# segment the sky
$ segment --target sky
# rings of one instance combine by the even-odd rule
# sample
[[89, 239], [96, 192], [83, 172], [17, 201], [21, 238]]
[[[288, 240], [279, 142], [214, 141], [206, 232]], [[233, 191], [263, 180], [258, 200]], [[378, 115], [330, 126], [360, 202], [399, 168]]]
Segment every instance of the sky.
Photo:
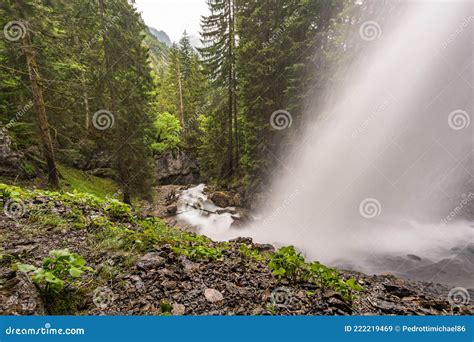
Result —
[[136, 0], [135, 6], [142, 15], [143, 19], [147, 25], [166, 32], [172, 41], [178, 42], [184, 30], [190, 35], [198, 36], [200, 31], [200, 23], [201, 15], [208, 15], [207, 5], [205, 0]]

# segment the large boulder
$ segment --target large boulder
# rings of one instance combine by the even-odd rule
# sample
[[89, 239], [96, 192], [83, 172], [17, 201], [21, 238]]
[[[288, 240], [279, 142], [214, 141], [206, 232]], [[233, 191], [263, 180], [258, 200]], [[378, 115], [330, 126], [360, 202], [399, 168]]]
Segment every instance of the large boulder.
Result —
[[163, 153], [155, 157], [156, 174], [160, 184], [191, 184], [199, 182], [199, 171], [197, 161], [187, 152], [180, 150]]

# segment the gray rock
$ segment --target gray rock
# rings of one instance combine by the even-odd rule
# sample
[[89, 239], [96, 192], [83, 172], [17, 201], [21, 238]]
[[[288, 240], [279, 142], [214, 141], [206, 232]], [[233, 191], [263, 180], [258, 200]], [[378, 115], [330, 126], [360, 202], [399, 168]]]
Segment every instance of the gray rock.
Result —
[[157, 178], [161, 184], [191, 184], [199, 182], [199, 171], [197, 163], [194, 158], [183, 151], [179, 150], [177, 151], [166, 152], [155, 157], [156, 174]]
[[166, 260], [157, 253], [149, 253], [147, 254], [146, 254], [138, 260], [137, 265], [137, 267], [141, 268], [145, 270], [153, 269], [158, 268], [162, 266], [166, 263]]
[[224, 300], [222, 293], [215, 289], [209, 288], [208, 288], [204, 290], [204, 295], [207, 301], [211, 303], [215, 303], [220, 302]]
[[180, 259], [181, 263], [184, 268], [184, 272], [187, 274], [191, 274], [199, 270], [199, 264], [191, 261], [189, 260], [184, 256], [183, 255]]
[[172, 314], [176, 316], [183, 315], [186, 313], [186, 309], [185, 305], [176, 303], [172, 305], [173, 309], [172, 310]]
[[166, 289], [171, 290], [175, 289], [177, 286], [177, 282], [175, 281], [170, 280], [166, 280], [162, 282], [161, 285], [166, 288]]
[[26, 274], [21, 272], [18, 272], [7, 275], [12, 278], [7, 280], [3, 287], [2, 291], [0, 291], [0, 312], [4, 315], [45, 315], [46, 313], [39, 291]]
[[214, 192], [210, 195], [210, 199], [213, 203], [222, 208], [226, 208], [233, 205], [233, 199], [230, 195], [226, 193], [221, 191], [216, 191], [218, 192]]
[[254, 244], [255, 249], [256, 249], [261, 252], [275, 252], [275, 247], [273, 245], [269, 244], [256, 244], [258, 243]]

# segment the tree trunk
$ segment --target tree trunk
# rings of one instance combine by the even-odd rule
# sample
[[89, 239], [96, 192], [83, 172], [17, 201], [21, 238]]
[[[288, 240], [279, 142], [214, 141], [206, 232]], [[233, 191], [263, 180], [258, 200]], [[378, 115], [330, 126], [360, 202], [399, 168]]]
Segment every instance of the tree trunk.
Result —
[[57, 170], [54, 150], [49, 129], [49, 125], [46, 113], [43, 95], [40, 83], [41, 78], [39, 72], [35, 56], [35, 52], [32, 46], [32, 42], [29, 30], [27, 29], [25, 34], [26, 44], [23, 48], [26, 58], [30, 82], [37, 119], [38, 122], [43, 149], [44, 156], [46, 160], [48, 171], [48, 185], [54, 188], [59, 188], [59, 175]]
[[87, 88], [85, 78], [85, 74], [83, 70], [81, 72], [81, 85], [83, 89], [83, 96], [85, 111], [85, 127], [86, 131], [89, 131], [90, 127], [90, 110], [89, 105]]

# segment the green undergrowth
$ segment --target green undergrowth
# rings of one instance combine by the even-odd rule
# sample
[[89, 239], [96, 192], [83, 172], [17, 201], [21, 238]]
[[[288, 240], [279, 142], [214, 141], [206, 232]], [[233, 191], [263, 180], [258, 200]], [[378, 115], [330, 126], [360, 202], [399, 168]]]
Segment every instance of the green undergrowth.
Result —
[[[17, 202], [23, 209], [25, 217], [29, 223], [38, 227], [61, 229], [80, 229], [90, 227], [97, 238], [98, 248], [117, 251], [130, 251], [140, 253], [150, 252], [158, 248], [162, 245], [168, 245], [174, 253], [186, 256], [193, 260], [222, 260], [225, 243], [215, 243], [203, 236], [183, 231], [167, 225], [159, 218], [142, 218], [134, 213], [130, 206], [110, 197], [103, 199], [96, 196], [77, 192], [59, 192], [35, 189], [29, 190], [0, 183], [0, 197], [5, 202]], [[86, 216], [91, 210], [97, 211], [97, 214]], [[60, 214], [56, 207], [66, 207]]]
[[131, 227], [128, 223], [114, 223], [104, 216], [93, 218], [92, 225], [97, 231], [97, 239], [99, 242], [99, 248], [118, 251], [122, 250], [143, 253], [154, 251], [164, 245], [168, 245], [172, 252], [179, 255], [184, 255], [192, 260], [201, 261], [222, 260], [224, 245], [215, 243], [203, 236], [191, 233], [185, 232], [173, 227], [167, 226], [161, 219], [155, 218], [134, 219], [135, 226]]
[[346, 300], [350, 301], [354, 299], [355, 293], [365, 290], [357, 283], [356, 279], [352, 278], [345, 280], [340, 276], [339, 272], [318, 262], [306, 262], [303, 256], [295, 250], [293, 246], [281, 247], [271, 258], [268, 265], [274, 276], [280, 279], [286, 279], [292, 283], [305, 282], [313, 283], [324, 289], [328, 289], [336, 291]]
[[86, 265], [86, 261], [81, 255], [71, 252], [67, 249], [50, 251], [48, 256], [43, 259], [40, 268], [30, 264], [17, 263], [13, 265], [13, 269], [17, 271], [26, 273], [30, 275], [31, 279], [38, 287], [45, 303], [45, 307], [50, 314], [69, 314], [75, 312], [83, 294], [84, 281], [83, 275], [89, 273], [95, 273], [94, 269]]
[[[116, 182], [110, 179], [93, 176], [83, 171], [62, 165], [57, 166], [61, 176], [60, 182], [62, 191], [72, 192], [75, 191], [81, 193], [91, 194], [100, 198], [105, 199], [109, 197], [118, 198], [120, 191], [120, 187]], [[8, 184], [14, 186], [25, 188], [31, 188], [36, 187], [40, 188], [44, 187], [44, 179], [34, 177], [30, 179], [2, 177], [0, 175], [0, 183]], [[30, 169], [33, 166], [24, 166]], [[30, 172], [34, 172], [31, 169]]]
[[[82, 193], [75, 190], [71, 192], [60, 192], [34, 189], [30, 190], [0, 183], [0, 197], [5, 203], [14, 202], [20, 204], [25, 213], [22, 217], [32, 226], [50, 229], [87, 229], [87, 233], [95, 243], [95, 250], [122, 254], [126, 254], [129, 266], [142, 254], [159, 250], [167, 250], [177, 255], [183, 255], [192, 260], [201, 262], [222, 261], [228, 253], [240, 254], [243, 259], [267, 265], [277, 279], [295, 284], [309, 282], [317, 285], [324, 290], [334, 290], [349, 302], [355, 298], [355, 294], [364, 289], [353, 279], [344, 279], [337, 271], [318, 262], [306, 262], [303, 256], [291, 246], [281, 248], [273, 253], [260, 251], [250, 244], [216, 243], [204, 236], [188, 232], [169, 226], [161, 219], [152, 217], [143, 217], [129, 206], [111, 197], [102, 198], [91, 194]], [[112, 268], [103, 270], [101, 276], [106, 279], [112, 279], [117, 271]]]
[[92, 176], [80, 170], [75, 169], [63, 166], [58, 166], [58, 168], [62, 177], [61, 185], [68, 191], [76, 191], [82, 193], [88, 193], [103, 199], [110, 197], [115, 197], [118, 192], [119, 188], [117, 184], [113, 180], [109, 179]]

